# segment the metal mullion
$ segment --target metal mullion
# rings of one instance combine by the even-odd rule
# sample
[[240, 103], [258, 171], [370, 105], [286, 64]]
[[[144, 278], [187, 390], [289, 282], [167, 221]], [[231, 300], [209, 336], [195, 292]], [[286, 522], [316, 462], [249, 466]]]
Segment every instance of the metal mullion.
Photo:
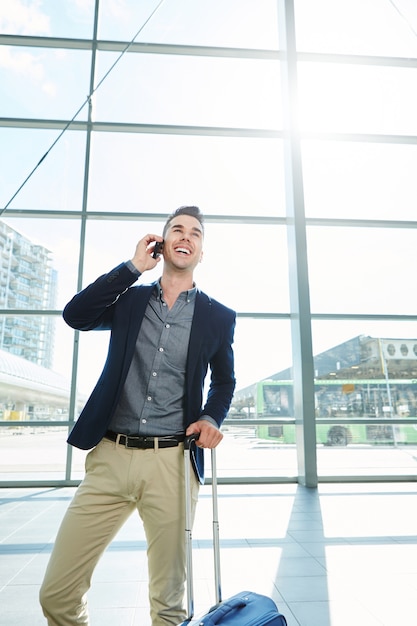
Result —
[[417, 68], [417, 58], [381, 56], [344, 54], [326, 53], [298, 52], [297, 57], [298, 62], [330, 63], [345, 64], [351, 64], [367, 66], [394, 67]]
[[280, 40], [286, 53], [281, 72], [283, 99], [284, 125], [287, 131], [284, 143], [284, 158], [287, 214], [288, 220], [287, 230], [289, 263], [289, 279], [291, 318], [291, 333], [293, 360], [294, 409], [296, 424], [296, 441], [298, 472], [298, 481], [308, 487], [317, 488], [317, 460], [315, 418], [314, 361], [313, 356], [306, 231], [302, 166], [300, 138], [297, 132], [298, 125], [296, 117], [297, 103], [297, 58], [296, 54], [294, 0], [278, 0], [278, 21]]
[[[85, 249], [85, 238], [86, 232], [89, 172], [91, 148], [92, 118], [92, 102], [90, 97], [88, 109], [87, 132], [86, 141], [83, 194], [80, 236], [80, 244], [78, 268], [77, 291], [82, 289]], [[79, 346], [79, 331], [74, 331], [73, 354], [73, 362], [71, 380], [71, 386], [69, 412], [70, 429], [75, 420], [77, 385]], [[99, 6], [99, 0], [95, 0], [95, 5], [93, 42], [91, 58], [90, 79], [89, 93], [93, 95], [94, 89], [97, 46], [97, 37]], [[65, 478], [68, 482], [71, 478], [72, 462], [72, 447], [68, 445], [67, 450], [66, 469]]]
[[97, 50], [107, 52], [123, 52], [129, 44], [129, 51], [133, 53], [148, 54], [157, 54], [181, 56], [200, 56], [220, 58], [238, 58], [266, 60], [276, 60], [281, 58], [281, 52], [278, 50], [208, 46], [138, 42], [129, 43], [128, 41], [98, 40], [95, 36], [93, 40], [76, 38], [27, 36], [21, 35], [0, 35], [0, 45], [40, 48], [61, 48], [77, 50]]
[[[128, 50], [132, 53], [139, 53], [187, 56], [200, 56], [220, 58], [238, 58], [268, 60], [283, 60], [284, 51], [277, 49], [241, 48], [228, 47], [157, 43], [153, 42], [133, 42]], [[112, 40], [94, 40], [77, 38], [59, 37], [50, 37], [1, 34], [0, 39], [0, 45], [45, 48], [62, 48], [78, 50], [91, 50], [95, 44], [97, 50], [108, 52], [119, 52], [124, 50], [129, 42]], [[306, 52], [296, 52], [296, 59], [300, 62], [350, 64], [374, 66], [417, 68], [417, 58], [370, 55]]]
[[[412, 230], [417, 228], [417, 220], [381, 220], [352, 218], [323, 218], [305, 217], [306, 226], [317, 227], [369, 228], [374, 229], [379, 228]], [[250, 224], [265, 225], [286, 226], [289, 222], [288, 217], [284, 216], [254, 215], [226, 215], [206, 214], [204, 220], [208, 223]], [[89, 211], [85, 216], [86, 220], [124, 221], [128, 220], [143, 221], [159, 221], [163, 222], [167, 219], [165, 214], [148, 212], [98, 211]], [[42, 218], [55, 218], [78, 219], [83, 215], [82, 210], [78, 211], [50, 210], [36, 209], [8, 208], [7, 213], [8, 217], [19, 218], [37, 217]]]
[[62, 49], [62, 48], [80, 50], [91, 50], [92, 47], [92, 43], [90, 39], [51, 37], [1, 34], [0, 37], [0, 45], [43, 48]]

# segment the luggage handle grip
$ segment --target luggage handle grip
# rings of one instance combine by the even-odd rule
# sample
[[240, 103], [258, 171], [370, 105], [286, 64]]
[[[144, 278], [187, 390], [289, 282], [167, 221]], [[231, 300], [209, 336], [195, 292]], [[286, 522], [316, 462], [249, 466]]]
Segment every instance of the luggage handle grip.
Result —
[[240, 609], [245, 607], [247, 603], [244, 598], [241, 597], [237, 598], [235, 597], [226, 602], [217, 605], [211, 609], [207, 617], [202, 623], [206, 626], [215, 626], [220, 623], [226, 615], [236, 609]]
[[199, 439], [200, 433], [193, 433], [190, 435], [185, 437], [184, 442], [184, 449], [186, 450], [190, 450], [192, 443], [193, 443]]

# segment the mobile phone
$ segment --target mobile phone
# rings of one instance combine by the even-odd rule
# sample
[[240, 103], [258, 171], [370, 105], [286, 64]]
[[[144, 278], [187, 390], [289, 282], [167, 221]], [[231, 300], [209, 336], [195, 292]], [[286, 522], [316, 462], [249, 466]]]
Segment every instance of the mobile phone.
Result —
[[163, 243], [165, 242], [156, 242], [153, 251], [152, 256], [155, 260], [161, 253], [163, 248]]

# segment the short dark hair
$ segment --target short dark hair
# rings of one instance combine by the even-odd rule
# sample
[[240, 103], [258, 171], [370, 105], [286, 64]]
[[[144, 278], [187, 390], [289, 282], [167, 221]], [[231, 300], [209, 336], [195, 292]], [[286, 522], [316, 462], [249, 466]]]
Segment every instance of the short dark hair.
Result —
[[166, 233], [171, 222], [174, 218], [180, 215], [188, 215], [196, 218], [199, 222], [202, 228], [203, 233], [204, 235], [204, 219], [203, 215], [200, 210], [198, 206], [192, 206], [184, 205], [175, 210], [168, 218], [164, 226], [163, 231], [163, 237], [165, 237]]

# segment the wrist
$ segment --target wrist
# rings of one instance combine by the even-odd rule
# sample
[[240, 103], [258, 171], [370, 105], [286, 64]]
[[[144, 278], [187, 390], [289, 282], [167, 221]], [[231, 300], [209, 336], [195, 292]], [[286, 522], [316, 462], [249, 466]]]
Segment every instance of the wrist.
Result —
[[137, 266], [133, 260], [131, 259], [132, 260], [128, 260], [126, 263], [127, 266], [130, 271], [138, 276], [143, 272], [137, 267]]

